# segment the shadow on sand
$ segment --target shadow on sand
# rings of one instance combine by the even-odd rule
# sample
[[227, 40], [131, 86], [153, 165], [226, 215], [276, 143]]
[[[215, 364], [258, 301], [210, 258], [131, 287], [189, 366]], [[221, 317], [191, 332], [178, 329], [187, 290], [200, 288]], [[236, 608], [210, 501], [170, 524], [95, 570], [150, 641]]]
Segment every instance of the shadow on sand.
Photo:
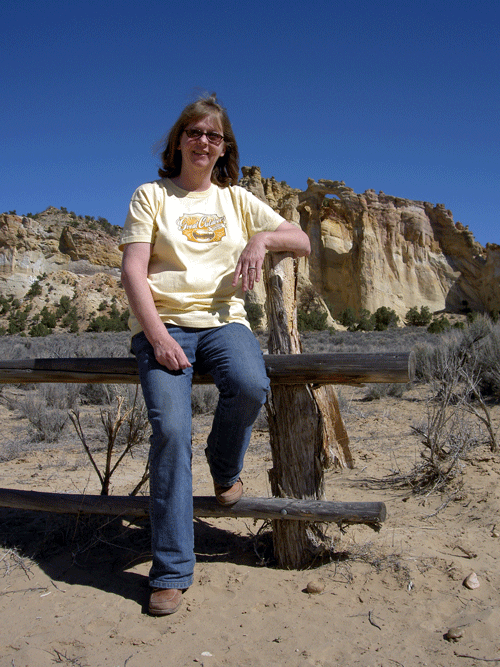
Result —
[[[145, 610], [148, 596], [148, 583], [147, 574], [151, 557], [149, 519], [133, 522], [119, 517], [79, 516], [0, 508], [0, 549], [14, 550], [18, 557], [26, 560], [25, 569], [29, 575], [29, 561], [34, 561], [58, 587], [63, 584], [90, 586], [103, 591], [113, 593], [134, 601]], [[196, 562], [228, 562], [252, 567], [269, 566], [272, 558], [272, 540], [270, 530], [257, 535], [249, 534], [245, 535], [234, 533], [214, 525], [218, 520], [207, 521], [195, 519], [194, 525]], [[143, 565], [144, 574], [137, 572], [137, 566]]]

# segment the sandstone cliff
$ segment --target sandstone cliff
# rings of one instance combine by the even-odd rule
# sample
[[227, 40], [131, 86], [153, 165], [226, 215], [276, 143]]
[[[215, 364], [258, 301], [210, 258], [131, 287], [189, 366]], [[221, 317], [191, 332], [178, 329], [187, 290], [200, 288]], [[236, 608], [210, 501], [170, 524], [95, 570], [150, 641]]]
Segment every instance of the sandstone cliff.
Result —
[[[69, 298], [78, 315], [78, 330], [85, 330], [91, 318], [99, 314], [105, 315], [113, 305], [122, 312], [127, 306], [126, 297], [120, 283], [121, 254], [118, 250], [117, 236], [120, 230], [108, 224], [104, 226], [91, 218], [86, 218], [52, 207], [34, 217], [0, 214], [0, 295], [3, 300], [8, 298], [19, 304], [17, 309], [27, 311], [26, 326], [38, 321], [39, 313], [44, 307], [53, 310], [59, 303], [62, 297]], [[5, 327], [14, 310], [3, 301], [0, 325]], [[33, 294], [33, 287], [37, 283], [37, 289]]]
[[374, 312], [381, 306], [392, 308], [403, 318], [411, 306], [428, 306], [431, 311], [460, 312], [466, 307], [483, 312], [500, 311], [500, 245], [488, 244], [485, 249], [475, 241], [471, 232], [458, 222], [454, 223], [452, 213], [442, 205], [404, 199], [369, 190], [359, 195], [342, 182], [309, 179], [307, 190], [301, 192], [273, 179], [263, 178], [258, 167], [244, 167], [241, 183], [288, 219], [300, 224], [310, 237], [313, 252], [308, 260], [301, 260], [300, 270], [305, 284], [310, 283], [336, 314], [349, 306], [359, 313], [362, 308]]
[[36, 219], [6, 214], [0, 214], [0, 281], [15, 288], [14, 294], [20, 298], [39, 275], [64, 269], [77, 274], [87, 275], [102, 271], [118, 276], [121, 258], [121, 254], [118, 250], [116, 238], [102, 230], [94, 220], [86, 220], [73, 214], [74, 218], [54, 207], [50, 207], [43, 212], [36, 215]]
[[[270, 178], [263, 178], [258, 167], [244, 167], [240, 183], [288, 219], [300, 225], [311, 238], [312, 254], [299, 262], [299, 293], [314, 290], [318, 303], [336, 315], [347, 307], [374, 312], [381, 306], [392, 308], [403, 319], [410, 307], [428, 306], [431, 311], [461, 312], [465, 307], [482, 312], [500, 311], [500, 245], [489, 244], [484, 248], [474, 240], [472, 233], [458, 222], [454, 223], [452, 214], [442, 205], [404, 199], [369, 190], [359, 195], [340, 181], [308, 179], [307, 189], [302, 191]], [[56, 308], [62, 297], [69, 298], [78, 311], [79, 329], [85, 329], [93, 316], [108, 313], [113, 303], [121, 312], [128, 306], [120, 281], [121, 253], [117, 250], [120, 228], [50, 207], [34, 217], [0, 214], [0, 299], [16, 299], [27, 313], [28, 322], [35, 322], [43, 307]], [[264, 290], [261, 284], [249, 297], [263, 304]], [[8, 315], [0, 312], [0, 326], [5, 325]], [[36, 295], [31, 287], [37, 283]]]

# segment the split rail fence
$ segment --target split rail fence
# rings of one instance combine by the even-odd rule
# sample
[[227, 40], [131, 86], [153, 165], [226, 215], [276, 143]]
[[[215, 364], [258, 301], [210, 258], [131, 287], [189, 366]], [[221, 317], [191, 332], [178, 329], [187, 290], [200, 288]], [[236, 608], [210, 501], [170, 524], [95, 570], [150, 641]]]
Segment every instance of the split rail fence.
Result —
[[[263, 355], [272, 387], [295, 387], [311, 383], [317, 385], [409, 382], [413, 375], [411, 355], [407, 353], [387, 354], [331, 354]], [[194, 515], [198, 517], [248, 517], [286, 521], [334, 522], [340, 524], [362, 523], [377, 527], [385, 520], [386, 510], [382, 502], [340, 502], [287, 498], [256, 498], [244, 497], [233, 507], [221, 507], [212, 497], [194, 496]], [[41, 358], [0, 362], [0, 383], [135, 383], [139, 382], [136, 358]], [[101, 496], [47, 493], [3, 488], [0, 492], [0, 506], [13, 508], [64, 513], [87, 513], [141, 517], [148, 515], [149, 498], [145, 496]], [[194, 384], [213, 383], [212, 377], [194, 374]]]
[[[339, 525], [363, 523], [378, 530], [386, 517], [386, 508], [383, 502], [337, 502], [324, 500], [323, 473], [325, 458], [331, 456], [332, 444], [337, 446], [336, 463], [341, 467], [352, 467], [347, 435], [343, 426], [332, 384], [359, 385], [366, 383], [407, 383], [414, 378], [414, 361], [412, 353], [354, 354], [309, 354], [287, 353], [263, 355], [271, 384], [271, 398], [268, 407], [273, 468], [270, 472], [272, 498], [254, 498], [245, 496], [232, 507], [221, 507], [212, 496], [194, 496], [194, 517], [249, 517], [273, 521], [273, 537], [278, 566], [290, 568], [305, 567], [310, 561], [311, 547], [306, 527], [312, 523], [334, 522]], [[139, 383], [137, 363], [134, 357], [119, 358], [41, 358], [0, 362], [0, 383]], [[86, 513], [144, 518], [149, 512], [149, 498], [145, 496], [110, 496], [48, 493], [2, 488], [0, 494], [0, 507], [63, 513]], [[213, 384], [213, 377], [194, 373], [194, 384]], [[281, 270], [280, 256], [269, 270], [268, 283], [273, 286], [273, 269]], [[311, 419], [305, 401], [314, 399]], [[319, 441], [319, 452], [315, 450], [314, 439]], [[304, 422], [313, 435], [304, 430]]]

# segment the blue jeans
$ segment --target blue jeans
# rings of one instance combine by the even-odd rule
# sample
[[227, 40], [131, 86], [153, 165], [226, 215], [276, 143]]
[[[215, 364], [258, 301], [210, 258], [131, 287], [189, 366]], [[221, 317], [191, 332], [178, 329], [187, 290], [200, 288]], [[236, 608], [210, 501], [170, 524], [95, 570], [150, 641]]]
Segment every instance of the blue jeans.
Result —
[[[156, 361], [152, 347], [142, 332], [132, 338], [132, 350], [137, 358], [142, 388], [152, 429], [150, 455], [150, 510], [152, 541], [152, 565], [149, 579], [151, 587], [186, 589], [192, 584], [195, 560], [194, 547], [191, 457], [191, 395], [193, 368], [176, 371], [170, 371]], [[206, 449], [208, 463], [214, 481], [225, 486], [232, 485], [239, 477], [250, 438], [252, 427], [267, 396], [269, 381], [258, 342], [252, 332], [243, 324], [232, 323], [215, 328], [198, 329], [166, 325], [170, 334], [179, 344], [196, 371], [211, 374], [219, 391], [219, 399]]]

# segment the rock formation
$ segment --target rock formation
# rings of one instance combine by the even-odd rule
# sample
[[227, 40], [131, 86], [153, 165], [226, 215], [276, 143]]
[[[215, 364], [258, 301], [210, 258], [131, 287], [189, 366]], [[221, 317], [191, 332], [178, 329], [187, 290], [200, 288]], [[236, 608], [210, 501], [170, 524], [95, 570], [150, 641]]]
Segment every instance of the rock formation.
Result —
[[273, 178], [262, 178], [258, 167], [244, 167], [241, 184], [272, 206], [289, 220], [299, 223], [311, 239], [312, 253], [308, 260], [301, 260], [300, 270], [304, 285], [310, 283], [335, 315], [349, 306], [359, 313], [362, 308], [374, 313], [381, 306], [392, 308], [402, 319], [412, 306], [427, 306], [431, 311], [461, 312], [465, 307], [482, 312], [500, 311], [500, 246], [491, 243], [484, 248], [474, 240], [472, 233], [460, 223], [454, 223], [452, 213], [442, 205], [404, 199], [369, 190], [359, 195], [340, 181], [309, 179], [305, 191], [290, 188], [286, 183], [279, 183]]
[[[433, 312], [460, 312], [467, 308], [483, 312], [500, 311], [500, 245], [489, 244], [484, 248], [474, 240], [472, 233], [459, 222], [454, 223], [452, 213], [442, 205], [404, 199], [369, 190], [359, 195], [340, 181], [308, 179], [306, 191], [295, 189], [272, 178], [263, 178], [258, 167], [243, 167], [240, 184], [268, 203], [287, 219], [300, 225], [310, 236], [312, 248], [311, 257], [299, 259], [299, 294], [315, 294], [316, 302], [336, 315], [350, 306], [358, 313], [364, 308], [372, 313], [382, 306], [392, 308], [403, 320], [409, 308], [426, 306]], [[22, 308], [30, 307], [29, 321], [36, 321], [36, 314], [45, 306], [57, 306], [62, 296], [69, 297], [77, 306], [83, 329], [90, 319], [112, 303], [123, 310], [128, 306], [120, 281], [121, 253], [117, 250], [120, 228], [50, 206], [46, 211], [32, 217], [0, 214], [0, 296], [20, 300]], [[265, 298], [264, 285], [259, 285], [249, 299], [263, 304]], [[35, 281], [42, 286], [42, 291], [23, 304]]]
[[56, 271], [65, 270], [75, 274], [90, 275], [100, 272], [107, 273], [118, 278], [121, 259], [116, 238], [104, 232], [95, 222], [76, 217], [72, 218], [54, 207], [50, 207], [45, 211], [37, 215], [36, 219], [6, 214], [0, 214], [0, 294], [12, 294], [21, 299], [36, 279], [43, 274], [51, 274]]
[[[86, 219], [53, 207], [49, 208], [34, 218], [9, 214], [0, 214], [0, 297], [14, 299], [20, 303], [19, 309], [29, 308], [28, 325], [37, 321], [37, 316], [44, 307], [53, 308], [59, 304], [61, 297], [69, 298], [77, 310], [80, 330], [85, 329], [91, 318], [99, 314], [106, 314], [105, 304], [111, 307], [113, 303], [118, 310], [124, 311], [127, 306], [127, 300], [120, 282], [121, 254], [118, 250], [117, 236], [120, 229], [107, 225], [113, 234], [108, 233], [98, 222], [90, 218]], [[7, 309], [2, 308], [1, 326], [6, 327], [8, 316]], [[36, 294], [29, 293], [35, 283], [40, 284]]]

